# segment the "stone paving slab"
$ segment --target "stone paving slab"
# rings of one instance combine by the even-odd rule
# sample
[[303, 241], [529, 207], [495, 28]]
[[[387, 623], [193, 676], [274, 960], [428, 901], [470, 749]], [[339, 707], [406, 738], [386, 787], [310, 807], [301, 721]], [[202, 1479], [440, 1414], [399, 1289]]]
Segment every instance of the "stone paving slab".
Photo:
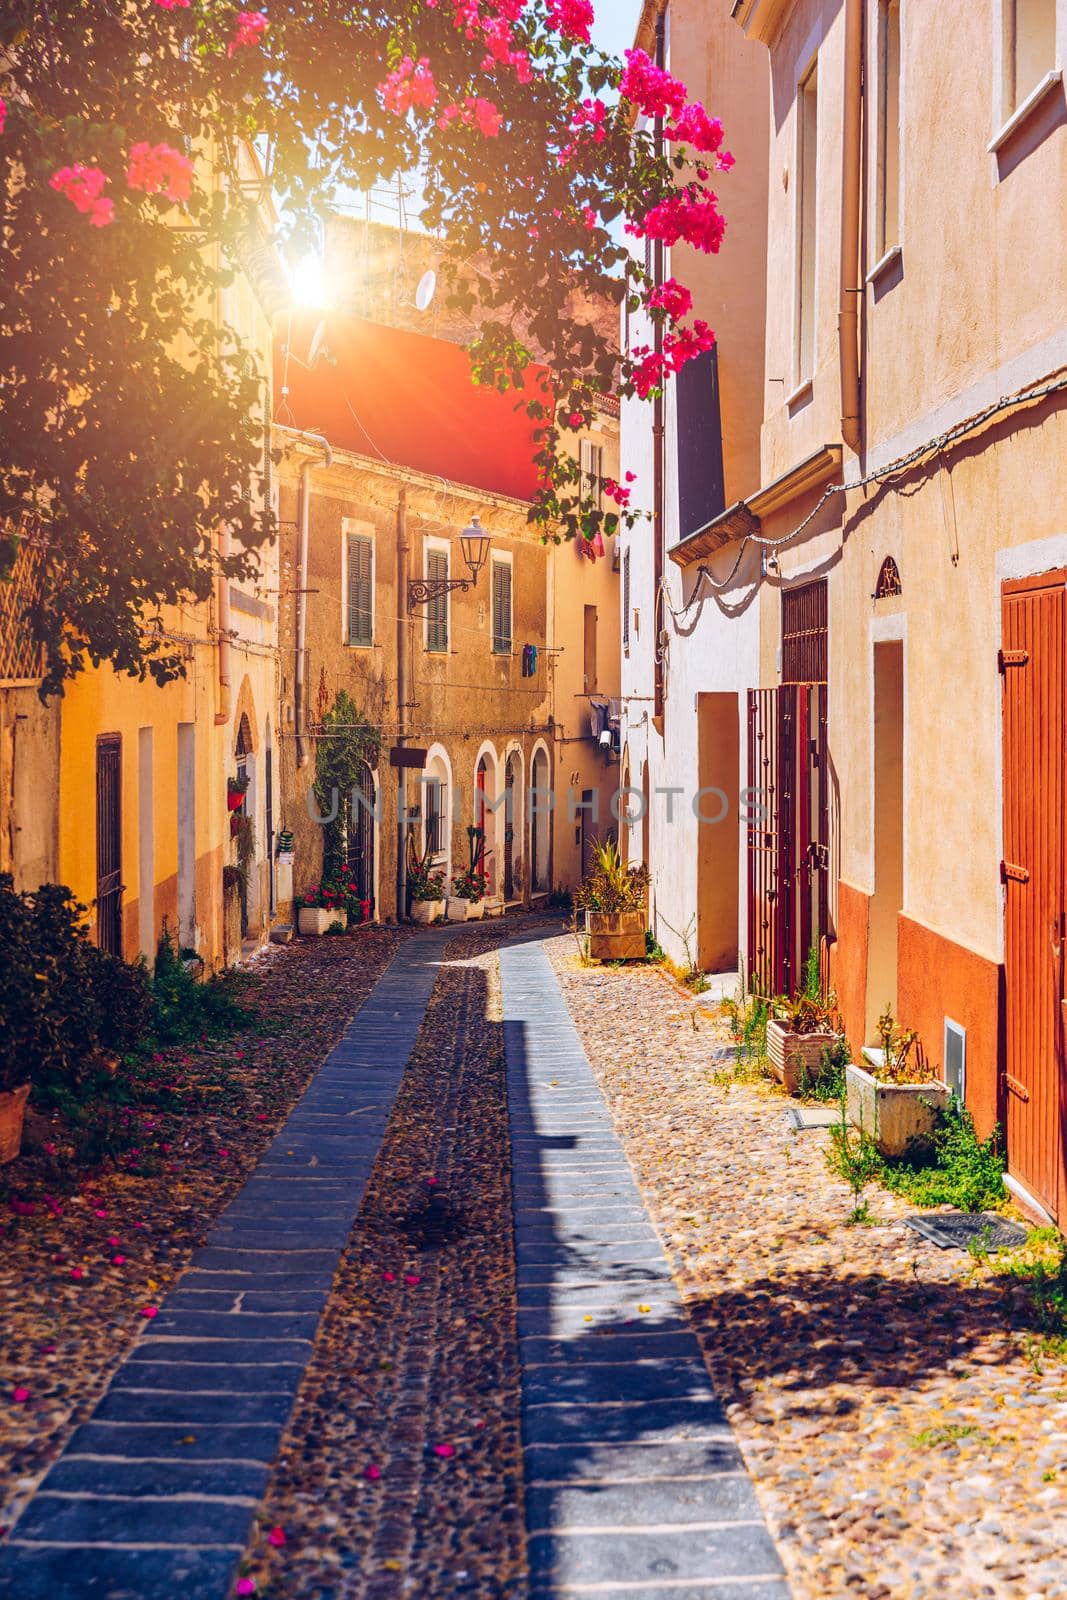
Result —
[[782, 1567], [649, 1218], [544, 949], [538, 942], [504, 947], [500, 957], [512, 1140], [514, 1206], [518, 1267], [518, 1326], [523, 1373], [523, 1434], [531, 1595], [542, 1600], [570, 1595], [714, 1597], [724, 1600], [789, 1600]]
[[0, 1594], [18, 1600], [130, 1600], [184, 1593], [201, 1600], [220, 1600], [227, 1595], [316, 1334], [329, 1289], [350, 1233], [437, 975], [445, 935], [431, 933], [404, 943], [252, 1174], [127, 1357], [89, 1421], [80, 1425], [12, 1529], [0, 1557]]

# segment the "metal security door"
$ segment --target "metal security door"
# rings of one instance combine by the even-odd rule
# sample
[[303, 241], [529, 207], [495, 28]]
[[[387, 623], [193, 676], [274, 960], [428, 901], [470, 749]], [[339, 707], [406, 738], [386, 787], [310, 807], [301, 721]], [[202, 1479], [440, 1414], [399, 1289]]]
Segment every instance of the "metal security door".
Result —
[[122, 956], [122, 896], [123, 890], [121, 852], [121, 739], [117, 734], [98, 738], [96, 746], [96, 841], [97, 875], [96, 909], [97, 941], [101, 949], [117, 956]]
[[1055, 1217], [1067, 1212], [1067, 1178], [1064, 1171], [1064, 898], [1065, 696], [1067, 664], [1067, 593], [1063, 571], [1032, 580], [1004, 585], [1002, 600], [1002, 648], [1000, 662], [1003, 685], [1004, 858], [1000, 867], [1005, 904], [1005, 1096], [1008, 1169]]
[[371, 902], [373, 912], [374, 861], [375, 849], [375, 814], [376, 796], [373, 775], [368, 763], [362, 762], [359, 769], [356, 802], [352, 819], [352, 834], [349, 853], [349, 865], [361, 899]]
[[514, 827], [515, 775], [512, 763], [509, 758], [505, 771], [504, 860], [504, 897], [507, 904], [515, 899], [514, 851], [515, 831]]

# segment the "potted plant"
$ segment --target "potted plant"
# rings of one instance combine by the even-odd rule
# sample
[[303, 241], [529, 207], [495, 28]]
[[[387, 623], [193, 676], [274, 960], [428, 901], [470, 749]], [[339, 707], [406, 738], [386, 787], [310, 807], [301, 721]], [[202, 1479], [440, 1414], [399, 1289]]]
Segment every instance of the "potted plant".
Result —
[[427, 867], [419, 871], [409, 870], [407, 883], [411, 904], [411, 914], [414, 921], [425, 926], [443, 917], [446, 906], [444, 874], [433, 872]]
[[487, 877], [473, 864], [463, 873], [453, 877], [451, 891], [448, 899], [447, 913], [450, 920], [460, 921], [481, 919], [484, 913], [484, 904], [488, 886]]
[[291, 830], [283, 828], [278, 832], [276, 850], [276, 858], [279, 865], [292, 865], [294, 860], [294, 836]]
[[320, 884], [309, 887], [296, 903], [298, 908], [298, 930], [303, 935], [322, 936], [337, 922], [346, 928], [348, 920], [345, 891], [337, 885]]
[[851, 1063], [846, 1067], [846, 1105], [849, 1120], [873, 1140], [881, 1154], [896, 1158], [932, 1142], [938, 1113], [948, 1104], [951, 1092], [929, 1063], [916, 1030], [898, 1029], [889, 1006], [878, 1021], [879, 1047], [865, 1052], [866, 1067]]
[[25, 1065], [5, 1059], [0, 1065], [0, 1166], [15, 1160], [20, 1150], [25, 1108], [31, 1085], [24, 1077]]
[[777, 996], [772, 1000], [766, 1030], [767, 1057], [774, 1075], [789, 1094], [796, 1094], [803, 1084], [815, 1082], [820, 1075], [824, 1059], [843, 1036], [843, 1025], [837, 1009], [836, 995], [831, 990], [825, 997], [799, 992], [791, 996]]
[[589, 956], [604, 960], [644, 960], [646, 955], [646, 939], [648, 871], [644, 864], [630, 868], [623, 862], [616, 842], [610, 838], [594, 845], [593, 863], [574, 896], [576, 906], [584, 911]]
[[249, 785], [249, 780], [247, 775], [230, 776], [227, 780], [227, 805], [230, 812], [239, 811], [244, 803]]

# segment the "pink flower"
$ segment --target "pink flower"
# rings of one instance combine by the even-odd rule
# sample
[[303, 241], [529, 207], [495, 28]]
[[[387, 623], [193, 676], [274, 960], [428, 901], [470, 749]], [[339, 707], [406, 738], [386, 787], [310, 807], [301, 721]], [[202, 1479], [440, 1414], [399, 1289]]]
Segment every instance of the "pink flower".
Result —
[[85, 1275], [83, 1269], [80, 1267], [76, 1267], [72, 1269], [70, 1276], [74, 1281], [81, 1281]]
[[648, 117], [670, 116], [676, 119], [687, 101], [686, 87], [665, 70], [657, 67], [644, 50], [632, 49], [625, 52], [626, 65], [619, 82], [619, 94], [631, 101]]
[[100, 168], [78, 164], [56, 170], [49, 181], [52, 188], [61, 193], [75, 206], [78, 211], [89, 216], [90, 225], [100, 227], [108, 225], [113, 219], [114, 202], [102, 197], [102, 191], [108, 180]]
[[595, 227], [597, 219], [595, 211], [588, 205], [583, 208], [582, 215], [586, 228], [591, 230]]
[[504, 118], [495, 103], [482, 97], [469, 96], [464, 103], [454, 102], [444, 108], [437, 122], [438, 129], [446, 130], [455, 121], [467, 126], [476, 126], [485, 137], [497, 137]]
[[421, 1278], [419, 1275], [411, 1274], [405, 1274], [404, 1281], [407, 1286], [416, 1286], [421, 1282]]
[[371, 1464], [365, 1469], [364, 1476], [368, 1481], [375, 1482], [379, 1480], [382, 1476], [380, 1467], [375, 1464]]
[[218, 1153], [221, 1158], [228, 1158], [230, 1154], [229, 1148], [220, 1148]]
[[3, 133], [6, 122], [7, 108], [6, 100], [0, 97], [0, 134]]
[[188, 8], [190, 4], [190, 0], [155, 0], [156, 5], [165, 10], [172, 10], [178, 8]]
[[382, 1275], [382, 1281], [388, 1283], [395, 1282], [395, 1274], [390, 1271], [383, 1271]]
[[245, 1577], [238, 1580], [236, 1587], [236, 1594], [239, 1596], [246, 1596], [253, 1595], [256, 1591], [256, 1579], [249, 1577]]
[[29, 1400], [30, 1396], [30, 1391], [22, 1386], [13, 1388], [12, 1395], [12, 1400], [16, 1403], [20, 1404]]
[[126, 1259], [122, 1254], [117, 1254], [112, 1257], [112, 1265], [119, 1266], [125, 1264]]
[[272, 1546], [278, 1548], [285, 1546], [286, 1542], [286, 1535], [284, 1529], [280, 1526], [275, 1526], [268, 1536], [268, 1543]]
[[573, 411], [568, 418], [568, 424], [571, 429], [580, 429], [584, 424], [584, 419], [582, 413], [578, 411]]
[[119, 1247], [121, 1240], [117, 1237], [113, 1236], [108, 1238], [107, 1242], [108, 1246], [114, 1249]]
[[548, 0], [548, 24], [567, 38], [590, 43], [590, 28], [594, 20], [594, 10], [590, 0]]
[[649, 296], [648, 303], [650, 307], [663, 308], [672, 319], [678, 319], [688, 314], [692, 310], [693, 299], [690, 291], [671, 276], [661, 285], [655, 288]]
[[682, 240], [705, 253], [718, 253], [725, 233], [725, 220], [717, 209], [717, 198], [712, 192], [704, 192], [695, 197], [683, 192], [670, 196], [651, 209], [640, 221], [627, 222], [626, 231], [631, 234], [661, 240], [670, 247]]
[[100, 1219], [106, 1218], [108, 1212], [104, 1209], [96, 1209], [94, 1212], [94, 1216]]
[[398, 116], [404, 116], [410, 108], [432, 109], [438, 99], [438, 93], [428, 58], [422, 57], [416, 62], [411, 56], [405, 56], [398, 67], [378, 87], [384, 108]]
[[268, 19], [263, 12], [242, 12], [238, 13], [236, 30], [228, 46], [227, 55], [231, 58], [239, 48], [258, 44], [268, 25]]
[[140, 1315], [147, 1320], [151, 1320], [157, 1317], [158, 1313], [158, 1306], [150, 1305], [143, 1308]]
[[710, 117], [702, 105], [698, 103], [692, 103], [685, 106], [665, 129], [667, 139], [688, 144], [700, 153], [713, 153], [719, 150], [724, 134], [722, 122], [717, 118]]
[[449, 1443], [441, 1443], [434, 1446], [434, 1453], [439, 1457], [445, 1459], [453, 1457], [456, 1453], [455, 1446]]

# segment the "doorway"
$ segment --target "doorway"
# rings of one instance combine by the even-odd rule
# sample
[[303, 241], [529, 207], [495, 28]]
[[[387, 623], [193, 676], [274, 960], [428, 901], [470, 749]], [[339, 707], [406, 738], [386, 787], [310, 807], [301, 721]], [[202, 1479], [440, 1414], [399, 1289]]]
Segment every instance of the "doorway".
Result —
[[97, 870], [96, 909], [97, 943], [102, 950], [119, 957], [123, 954], [122, 927], [122, 818], [121, 793], [121, 738], [118, 734], [99, 737], [96, 744], [96, 848]]
[[699, 805], [696, 834], [697, 868], [697, 966], [706, 973], [736, 972], [738, 964], [739, 881], [738, 876], [740, 761], [740, 713], [737, 693], [700, 693], [697, 698]]
[[1067, 993], [1064, 986], [1065, 897], [1065, 770], [1067, 739], [1067, 573], [1061, 571], [1004, 585], [1002, 596], [1003, 764], [1004, 805], [1002, 879], [1005, 913], [1005, 1113], [1008, 1171], [1053, 1216], [1062, 1219], [1067, 1211], [1067, 1175], [1065, 1154]]
[[897, 960], [898, 918], [903, 908], [904, 816], [904, 642], [897, 640], [874, 643], [874, 727], [873, 750], [874, 888], [869, 911], [869, 937], [865, 1036], [868, 1044], [878, 1039], [877, 1020], [887, 1008], [895, 1011], [897, 996]]

